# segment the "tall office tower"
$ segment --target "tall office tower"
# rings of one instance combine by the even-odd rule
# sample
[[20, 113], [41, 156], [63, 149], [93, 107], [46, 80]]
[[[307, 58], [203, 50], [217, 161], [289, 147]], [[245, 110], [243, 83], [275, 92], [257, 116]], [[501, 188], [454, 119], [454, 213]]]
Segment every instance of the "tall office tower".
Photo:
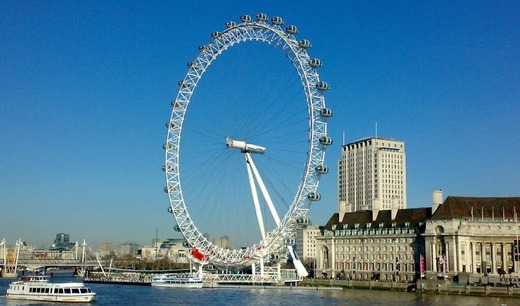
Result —
[[361, 210], [371, 210], [375, 212], [380, 210], [403, 209], [407, 208], [406, 193], [406, 158], [404, 142], [388, 138], [370, 137], [342, 145], [342, 151], [341, 158], [338, 162], [338, 202], [340, 217], [346, 212], [353, 212]]

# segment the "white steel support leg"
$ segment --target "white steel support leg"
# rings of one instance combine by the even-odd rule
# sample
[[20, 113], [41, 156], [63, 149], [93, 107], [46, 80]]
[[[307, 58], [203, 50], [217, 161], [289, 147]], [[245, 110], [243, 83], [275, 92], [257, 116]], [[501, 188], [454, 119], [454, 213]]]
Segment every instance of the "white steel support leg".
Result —
[[292, 246], [287, 246], [288, 250], [290, 254], [293, 259], [293, 263], [300, 277], [304, 277], [308, 276], [308, 273], [305, 268], [303, 264], [295, 254]]
[[253, 161], [249, 152], [245, 152], [246, 158], [249, 163], [261, 190], [263, 196], [267, 204], [273, 218], [277, 226], [281, 225], [280, 224], [280, 219], [277, 213], [270, 196], [265, 186]]
[[265, 231], [262, 213], [261, 211], [256, 188], [253, 177], [250, 163], [248, 159], [248, 153], [244, 155], [246, 155], [246, 165], [250, 187], [256, 215], [259, 228], [262, 240], [264, 241], [265, 239]]

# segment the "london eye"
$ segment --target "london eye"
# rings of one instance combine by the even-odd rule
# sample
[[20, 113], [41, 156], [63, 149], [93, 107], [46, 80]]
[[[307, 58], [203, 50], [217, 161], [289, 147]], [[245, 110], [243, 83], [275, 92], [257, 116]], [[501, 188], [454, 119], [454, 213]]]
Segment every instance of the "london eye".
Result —
[[[307, 215], [312, 204], [322, 199], [318, 189], [320, 176], [329, 172], [325, 160], [325, 148], [333, 143], [327, 132], [327, 122], [332, 115], [332, 110], [326, 107], [324, 94], [329, 88], [329, 84], [321, 79], [318, 73], [322, 63], [320, 59], [309, 56], [308, 51], [313, 45], [306, 39], [297, 39], [298, 29], [294, 24], [285, 26], [282, 17], [269, 18], [261, 12], [253, 18], [248, 15], [241, 16], [238, 22], [228, 21], [222, 31], [212, 33], [209, 42], [199, 47], [197, 56], [189, 63], [186, 75], [178, 84], [178, 90], [167, 126], [165, 153], [166, 192], [170, 203], [168, 211], [173, 214], [176, 224], [173, 229], [182, 233], [192, 251], [192, 256], [198, 260], [222, 266], [245, 266], [273, 258], [273, 254], [288, 252], [294, 259], [295, 230], [309, 221]], [[231, 242], [223, 241], [221, 237], [230, 238]]]

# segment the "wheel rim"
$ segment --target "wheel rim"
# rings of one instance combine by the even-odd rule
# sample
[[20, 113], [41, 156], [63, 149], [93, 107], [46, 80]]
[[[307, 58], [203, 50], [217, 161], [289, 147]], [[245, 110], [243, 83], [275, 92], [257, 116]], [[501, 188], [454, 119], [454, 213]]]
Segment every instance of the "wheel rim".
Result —
[[[283, 249], [288, 239], [293, 238], [295, 230], [306, 216], [312, 201], [319, 199], [318, 188], [320, 176], [325, 172], [318, 171], [319, 167], [324, 167], [325, 146], [329, 145], [327, 133], [327, 119], [331, 114], [327, 113], [323, 91], [328, 89], [328, 85], [320, 80], [316, 68], [301, 41], [297, 41], [288, 26], [284, 32], [278, 18], [274, 16], [272, 24], [261, 18], [256, 21], [246, 21], [238, 24], [228, 23], [225, 31], [212, 33], [213, 39], [206, 45], [200, 48], [200, 53], [190, 65], [186, 76], [179, 84], [179, 91], [176, 98], [172, 103], [172, 111], [168, 127], [167, 140], [165, 145], [166, 155], [165, 159], [166, 187], [170, 203], [170, 210], [173, 214], [177, 223], [176, 227], [183, 235], [189, 244], [196, 252], [196, 259], [205, 260], [218, 265], [247, 265], [260, 259], [273, 252]], [[281, 51], [289, 58], [297, 72], [304, 90], [309, 117], [308, 154], [300, 184], [292, 202], [277, 227], [269, 234], [267, 239], [248, 247], [238, 250], [225, 249], [217, 246], [211, 242], [200, 232], [190, 216], [182, 189], [180, 168], [181, 137], [189, 104], [199, 82], [210, 65], [224, 52], [236, 44], [253, 40], [268, 43]]]

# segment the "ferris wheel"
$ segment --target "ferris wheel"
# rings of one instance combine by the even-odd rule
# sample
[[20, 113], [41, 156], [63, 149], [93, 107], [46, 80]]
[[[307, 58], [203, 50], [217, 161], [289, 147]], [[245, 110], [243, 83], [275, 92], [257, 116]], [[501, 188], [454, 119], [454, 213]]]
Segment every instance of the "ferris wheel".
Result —
[[[307, 52], [312, 43], [305, 39], [297, 40], [298, 28], [292, 24], [283, 28], [284, 20], [279, 17], [269, 18], [261, 12], [254, 21], [250, 15], [241, 16], [239, 24], [233, 21], [226, 22], [224, 31], [212, 33], [210, 42], [198, 48], [200, 53], [188, 66], [188, 70], [183, 80], [179, 82], [179, 90], [172, 104], [171, 118], [167, 123], [167, 138], [164, 146], [166, 183], [165, 191], [168, 195], [170, 204], [168, 211], [173, 214], [176, 222], [174, 229], [182, 233], [191, 249], [191, 255], [197, 260], [223, 266], [244, 266], [263, 261], [269, 255], [285, 250], [295, 257], [292, 247], [295, 243], [295, 230], [308, 222], [307, 214], [312, 203], [321, 199], [318, 187], [321, 175], [329, 172], [325, 162], [325, 148], [333, 143], [327, 132], [327, 122], [333, 111], [325, 105], [324, 92], [329, 89], [329, 83], [320, 80], [317, 70], [323, 65], [319, 59], [310, 57]], [[297, 103], [304, 111], [297, 116], [287, 116], [270, 137], [255, 137], [268, 134], [261, 128], [255, 129], [251, 119], [237, 132], [225, 130], [220, 133], [212, 130], [212, 124], [203, 124], [189, 132], [189, 123], [193, 116], [192, 98], [198, 85], [207, 85], [201, 80], [210, 66], [222, 55], [237, 45], [248, 41], [257, 42], [282, 52], [296, 71], [299, 91], [303, 88], [303, 93]], [[248, 223], [250, 227], [257, 227], [258, 241], [250, 245], [232, 248], [210, 240], [207, 233], [201, 230], [206, 222], [197, 222], [190, 212], [207, 202], [233, 217], [236, 209], [230, 209], [225, 206], [231, 199], [233, 193], [248, 193], [249, 203], [240, 200], [240, 210], [250, 207], [255, 222]], [[290, 128], [283, 125], [294, 117], [301, 117], [304, 122], [304, 134], [299, 134], [300, 142], [304, 144], [302, 159], [297, 164], [300, 168], [293, 184], [287, 188], [290, 195], [280, 200], [274, 196], [283, 193], [275, 190], [289, 180], [282, 179], [276, 184], [264, 170], [272, 161], [282, 165], [292, 161], [292, 157], [269, 158], [283, 145], [292, 148], [292, 138], [281, 139], [273, 145], [266, 144]], [[285, 113], [297, 107], [280, 106], [279, 98], [263, 109], [255, 109], [260, 103], [252, 103], [240, 111], [228, 107], [223, 115], [214, 114], [220, 109], [208, 112], [206, 119], [240, 113], [229, 121], [233, 123], [245, 116], [241, 113], [253, 108], [254, 118], [265, 127], [275, 125], [266, 116], [267, 111], [273, 110], [277, 113]], [[217, 161], [209, 161], [202, 158], [196, 159], [201, 168], [219, 165], [231, 160], [231, 154], [242, 156], [241, 161], [235, 160], [235, 164], [218, 169], [184, 171], [193, 152], [210, 152]], [[188, 151], [186, 147], [191, 137], [206, 129], [212, 134], [218, 134], [217, 139], [218, 150], [227, 150], [221, 153], [209, 148], [211, 141], [196, 141], [205, 144], [196, 150]], [[233, 186], [243, 183], [244, 188], [227, 192], [226, 196], [216, 196], [216, 190], [223, 190], [224, 180], [218, 176], [236, 170], [242, 171], [243, 179], [233, 178]], [[213, 176], [206, 182], [191, 178], [194, 171]], [[202, 185], [201, 191], [187, 193], [195, 185]], [[219, 184], [212, 192], [206, 190], [210, 184]], [[238, 226], [232, 232], [246, 231]], [[206, 208], [204, 215], [214, 215]], [[251, 132], [241, 136], [245, 129]], [[284, 176], [288, 171], [278, 171]], [[214, 100], [218, 97], [211, 97], [205, 100]], [[281, 201], [286, 206], [280, 209]], [[223, 227], [226, 222], [220, 221]]]

